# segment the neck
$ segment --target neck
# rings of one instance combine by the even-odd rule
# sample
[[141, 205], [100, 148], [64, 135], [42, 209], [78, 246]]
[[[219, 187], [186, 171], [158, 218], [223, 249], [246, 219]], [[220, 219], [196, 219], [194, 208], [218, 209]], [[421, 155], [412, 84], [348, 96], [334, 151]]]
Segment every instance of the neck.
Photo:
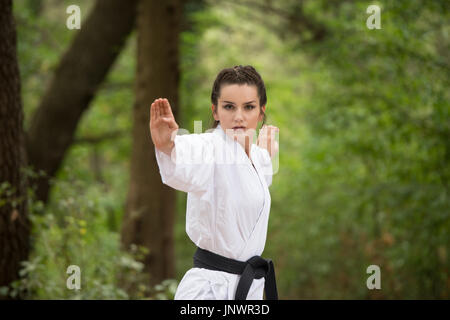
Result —
[[[239, 141], [237, 141], [243, 148], [246, 154], [249, 158], [250, 159], [251, 146], [253, 142], [253, 136], [249, 136], [249, 140], [245, 139], [246, 140], [245, 142]], [[219, 128], [224, 131], [225, 131], [221, 126], [220, 123], [219, 123], [216, 128], [219, 129]], [[223, 133], [227, 134], [225, 132]]]

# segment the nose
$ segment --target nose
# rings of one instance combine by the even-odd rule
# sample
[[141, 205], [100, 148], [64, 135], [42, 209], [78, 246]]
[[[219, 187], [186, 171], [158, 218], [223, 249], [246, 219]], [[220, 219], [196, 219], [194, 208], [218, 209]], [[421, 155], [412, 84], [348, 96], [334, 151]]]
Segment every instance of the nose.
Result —
[[235, 114], [234, 121], [235, 119], [235, 123], [241, 123], [239, 122], [243, 121], [243, 113], [241, 109], [239, 108], [237, 108], [237, 110]]

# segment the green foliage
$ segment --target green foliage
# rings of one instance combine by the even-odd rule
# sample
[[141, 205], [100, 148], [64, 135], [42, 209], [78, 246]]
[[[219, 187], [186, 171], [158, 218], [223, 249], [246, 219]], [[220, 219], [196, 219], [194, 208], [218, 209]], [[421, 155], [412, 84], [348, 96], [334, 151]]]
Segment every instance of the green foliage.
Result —
[[[196, 84], [196, 92], [189, 91], [190, 100], [195, 101], [199, 111], [193, 112], [189, 123], [199, 119], [196, 115], [211, 114], [207, 104], [213, 79], [220, 69], [238, 64], [252, 64], [260, 71], [267, 86], [268, 98], [268, 122], [280, 127], [280, 170], [273, 178], [271, 216], [265, 254], [275, 260], [281, 296], [285, 298], [449, 298], [448, 254], [450, 241], [449, 160], [449, 127], [448, 1], [390, 1], [381, 3], [305, 1], [302, 12], [293, 1], [272, 3], [276, 10], [257, 10], [265, 1], [256, 1], [246, 5], [230, 2], [220, 5], [213, 3], [202, 14], [220, 21], [218, 25], [213, 24], [202, 34], [196, 47], [197, 57], [196, 71], [202, 78], [184, 79]], [[302, 33], [302, 20], [294, 20], [304, 14], [313, 22], [323, 24], [327, 34], [322, 41], [311, 41], [313, 35]], [[382, 291], [371, 291], [366, 288], [366, 268], [373, 263], [379, 265], [382, 273]], [[366, 29], [366, 9], [369, 4], [380, 4], [382, 30]], [[186, 244], [185, 252], [192, 251]]]
[[[87, 186], [80, 180], [55, 181], [54, 187], [62, 196], [45, 208], [42, 202], [34, 200], [33, 193], [30, 189], [29, 212], [33, 228], [31, 238], [33, 249], [28, 261], [23, 261], [19, 276], [22, 278], [14, 282], [9, 290], [5, 287], [1, 288], [0, 293], [13, 297], [20, 296], [27, 299], [162, 299], [173, 298], [177, 282], [170, 279], [151, 289], [147, 284], [149, 280], [142, 261], [147, 253], [147, 248], [132, 245], [126, 252], [120, 248], [119, 232], [110, 229], [108, 210], [111, 206], [95, 192], [91, 185]], [[71, 273], [67, 273], [67, 268], [72, 265], [79, 266], [81, 271], [81, 289], [68, 289], [67, 282]]]
[[[318, 72], [327, 72], [327, 78], [317, 78], [316, 97], [304, 110], [313, 143], [306, 146], [303, 156], [326, 155], [330, 162], [321, 157], [315, 159], [323, 164], [317, 173], [306, 172], [296, 185], [310, 199], [329, 198], [331, 202], [317, 205], [316, 215], [337, 215], [339, 228], [335, 232], [352, 240], [356, 244], [349, 248], [354, 261], [359, 255], [363, 259], [359, 270], [372, 263], [380, 265], [386, 284], [383, 291], [373, 297], [396, 298], [446, 298], [449, 293], [448, 273], [449, 215], [449, 139], [450, 135], [448, 94], [449, 64], [442, 59], [439, 47], [448, 46], [448, 13], [443, 15], [439, 2], [387, 2], [382, 8], [382, 30], [367, 30], [361, 23], [360, 15], [366, 4], [346, 8], [345, 28], [334, 28], [332, 38], [306, 50], [308, 54], [319, 57], [315, 67]], [[316, 188], [306, 188], [313, 179]]]
[[[128, 161], [130, 146], [131, 111], [134, 99], [132, 90], [135, 70], [135, 36], [132, 34], [125, 49], [100, 88], [88, 111], [84, 115], [76, 133], [75, 142], [69, 151], [56, 178], [52, 181], [51, 198], [45, 209], [41, 203], [33, 201], [33, 185], [29, 191], [30, 218], [33, 228], [31, 242], [33, 247], [29, 260], [24, 261], [20, 273], [21, 279], [12, 284], [12, 289], [2, 288], [0, 293], [34, 299], [172, 299], [175, 292], [176, 280], [169, 279], [153, 288], [149, 286], [149, 275], [143, 269], [142, 262], [146, 248], [133, 246], [127, 250], [120, 247], [120, 229], [128, 181]], [[18, 32], [18, 54], [21, 72], [25, 119], [25, 129], [61, 57], [78, 31], [66, 29], [66, 7], [72, 3], [81, 7], [82, 23], [87, 18], [92, 7], [93, 1], [81, 0], [52, 3], [44, 0], [41, 14], [36, 16], [25, 1], [15, 1], [14, 10]], [[81, 290], [67, 290], [66, 282], [69, 276], [66, 272], [69, 265], [78, 265], [81, 270]], [[31, 177], [37, 175], [30, 167], [23, 172]], [[7, 185], [2, 184], [4, 194], [11, 193]], [[83, 138], [94, 138], [95, 143], [88, 142]]]
[[[449, 1], [387, 1], [371, 3], [363, 1], [302, 1], [257, 1], [196, 2], [187, 6], [188, 28], [181, 35], [180, 127], [193, 131], [193, 120], [203, 120], [203, 131], [211, 124], [210, 96], [213, 80], [220, 69], [238, 64], [252, 64], [261, 74], [268, 88], [267, 123], [280, 127], [280, 171], [273, 177], [271, 215], [265, 255], [274, 259], [281, 298], [311, 299], [420, 298], [448, 299], [450, 293], [449, 258], [450, 243], [449, 158], [450, 138], [449, 103]], [[134, 33], [78, 126], [75, 143], [70, 149], [52, 188], [51, 203], [44, 209], [40, 203], [30, 203], [33, 226], [33, 252], [21, 271], [23, 279], [15, 283], [13, 293], [24, 292], [28, 298], [58, 298], [79, 299], [102, 298], [120, 299], [135, 298], [172, 299], [177, 282], [192, 265], [193, 246], [185, 232], [186, 194], [179, 193], [175, 228], [177, 280], [169, 280], [149, 289], [140, 262], [143, 253], [138, 247], [124, 253], [120, 248], [119, 235], [128, 182], [134, 75], [136, 38]], [[25, 116], [27, 124], [61, 56], [76, 33], [65, 28], [65, 1], [45, 6], [41, 16], [33, 15], [24, 1], [14, 1], [18, 30], [18, 46]], [[82, 289], [76, 292], [66, 288], [67, 267], [72, 264], [80, 265]], [[377, 3], [381, 8], [381, 30], [366, 29], [366, 7]], [[382, 290], [368, 290], [366, 268], [373, 263], [381, 267]], [[314, 40], [313, 25], [324, 26], [324, 39]], [[91, 1], [76, 1], [82, 8], [83, 18], [87, 17]], [[98, 143], [81, 143], [83, 137], [103, 137]], [[260, 4], [276, 6], [276, 10], [260, 10]], [[7, 193], [8, 186], [4, 184], [0, 191]]]
[[[118, 233], [109, 230], [107, 221], [108, 216], [103, 204], [96, 201], [96, 195], [79, 192], [76, 197], [70, 196], [60, 198], [49, 207], [44, 209], [42, 202], [33, 200], [30, 196], [29, 207], [30, 218], [33, 228], [31, 238], [33, 249], [29, 261], [22, 261], [22, 268], [19, 273], [21, 279], [15, 282], [9, 295], [13, 297], [20, 293], [23, 298], [53, 299], [113, 299], [144, 298], [149, 293], [149, 288], [144, 285], [146, 279], [143, 270], [143, 265], [140, 261], [145, 253], [144, 248], [133, 247], [127, 252], [122, 251], [119, 247]], [[65, 284], [69, 275], [66, 271], [69, 265], [78, 265], [81, 270], [81, 290], [69, 290]], [[74, 194], [73, 185], [86, 190], [81, 181], [73, 181], [69, 183], [64, 181], [58, 181], [54, 187], [59, 188], [62, 193]], [[129, 296], [126, 289], [131, 286], [137, 286], [138, 290], [133, 296]]]

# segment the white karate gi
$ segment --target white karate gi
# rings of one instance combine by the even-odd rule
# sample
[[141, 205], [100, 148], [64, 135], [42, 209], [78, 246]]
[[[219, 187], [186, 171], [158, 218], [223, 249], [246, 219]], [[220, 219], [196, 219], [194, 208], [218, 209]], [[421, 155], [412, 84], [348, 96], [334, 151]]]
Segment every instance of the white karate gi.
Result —
[[[244, 261], [256, 255], [262, 255], [265, 245], [271, 201], [269, 190], [272, 180], [272, 162], [267, 150], [252, 144], [249, 158], [240, 144], [228, 136], [219, 124], [216, 128], [200, 134], [177, 135], [174, 140], [175, 146], [172, 152], [172, 157], [155, 148], [156, 157], [163, 183], [175, 189], [188, 193], [186, 213], [186, 231], [191, 240], [199, 247], [232, 259]], [[192, 300], [233, 300], [240, 276], [230, 273], [199, 268], [190, 268], [182, 279], [176, 291], [175, 299]], [[263, 299], [264, 278], [254, 280], [248, 294], [247, 299]]]

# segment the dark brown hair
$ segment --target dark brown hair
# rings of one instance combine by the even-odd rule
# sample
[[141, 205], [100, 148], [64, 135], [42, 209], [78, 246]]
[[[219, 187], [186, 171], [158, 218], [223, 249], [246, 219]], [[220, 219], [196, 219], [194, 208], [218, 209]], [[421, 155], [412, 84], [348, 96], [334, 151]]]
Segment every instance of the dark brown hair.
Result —
[[[239, 65], [232, 68], [226, 68], [220, 71], [215, 80], [212, 89], [211, 97], [211, 101], [215, 108], [214, 112], [217, 112], [218, 99], [220, 95], [220, 92], [222, 85], [231, 84], [240, 84], [255, 85], [257, 89], [258, 94], [260, 103], [260, 110], [264, 115], [262, 124], [265, 124], [266, 120], [266, 116], [261, 107], [267, 104], [267, 100], [266, 91], [264, 82], [261, 77], [259, 73], [255, 69], [255, 68], [249, 65], [245, 66]], [[214, 122], [211, 128], [216, 128], [219, 122], [213, 118]]]

